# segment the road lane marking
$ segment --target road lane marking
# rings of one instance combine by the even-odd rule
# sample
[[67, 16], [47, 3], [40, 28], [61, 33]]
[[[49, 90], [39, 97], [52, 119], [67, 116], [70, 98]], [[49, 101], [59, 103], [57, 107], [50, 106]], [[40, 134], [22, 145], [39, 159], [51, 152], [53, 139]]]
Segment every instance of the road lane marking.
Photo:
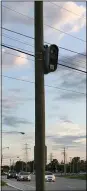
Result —
[[67, 188], [76, 189], [76, 187], [68, 186], [69, 187]]
[[[14, 185], [7, 183], [7, 185], [14, 188], [18, 190], [24, 191], [24, 189], [19, 188], [14, 186]], [[35, 189], [35, 187], [29, 184], [26, 185], [30, 187], [33, 189]], [[23, 186], [26, 186], [24, 183]], [[13, 181], [13, 183], [14, 183], [14, 182]]]
[[6, 184], [11, 187], [16, 189], [17, 190], [25, 191], [23, 189], [16, 187], [8, 183]]

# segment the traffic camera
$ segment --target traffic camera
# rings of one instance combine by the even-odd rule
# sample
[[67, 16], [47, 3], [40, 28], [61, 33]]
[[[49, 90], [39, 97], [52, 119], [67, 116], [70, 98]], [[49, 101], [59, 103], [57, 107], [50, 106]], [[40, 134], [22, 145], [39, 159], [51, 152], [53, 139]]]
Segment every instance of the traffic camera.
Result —
[[58, 46], [53, 44], [54, 45], [47, 46], [49, 45], [44, 45], [44, 74], [49, 74], [47, 73], [54, 72], [57, 68], [58, 62], [58, 58], [59, 50]]

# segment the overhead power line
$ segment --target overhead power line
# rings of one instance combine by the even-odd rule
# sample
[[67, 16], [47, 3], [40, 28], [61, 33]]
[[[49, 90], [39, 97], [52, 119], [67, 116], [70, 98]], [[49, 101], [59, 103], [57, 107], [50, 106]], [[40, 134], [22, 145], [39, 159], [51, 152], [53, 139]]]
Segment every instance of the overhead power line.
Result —
[[75, 63], [81, 63], [86, 64], [86, 60], [84, 61], [78, 58], [77, 60], [73, 60], [76, 58], [68, 56], [67, 56], [61, 53], [58, 55], [61, 56], [62, 55], [61, 59], [62, 58], [66, 60], [69, 60], [70, 57], [70, 60], [75, 61]]
[[34, 40], [34, 37], [33, 37], [23, 34], [22, 33], [11, 30], [4, 27], [1, 28], [7, 31], [12, 32], [16, 34], [21, 35], [23, 36]]
[[23, 44], [27, 45], [31, 47], [35, 47], [33, 45], [26, 42], [20, 41], [19, 39], [11, 37], [10, 36], [6, 34], [2, 34], [3, 37], [4, 35], [4, 37], [9, 39], [14, 40]]
[[[47, 87], [61, 90], [71, 92], [78, 94], [87, 95], [83, 92], [80, 92], [72, 90], [67, 90], [69, 89], [62, 88], [55, 86], [49, 85], [45, 85], [45, 87]], [[1, 75], [6, 78], [20, 81], [25, 82], [32, 83], [30, 84], [35, 84], [35, 82], [29, 80], [25, 80], [18, 78], [13, 77], [5, 75]]]
[[[26, 42], [20, 41], [18, 38], [14, 38], [6, 34], [7, 35], [2, 34], [2, 36], [4, 36], [6, 38], [12, 39], [13, 40], [24, 44], [29, 46], [33, 47], [35, 46]], [[78, 62], [84, 63], [80, 60], [76, 61], [74, 62], [80, 63]], [[69, 60], [69, 57], [67, 57], [62, 54], [64, 57], [65, 58]], [[71, 61], [71, 58], [70, 59]], [[72, 59], [73, 59], [73, 58], [72, 57]], [[82, 66], [82, 68], [83, 68], [83, 67]]]
[[[59, 29], [51, 26], [47, 24], [44, 24], [44, 26], [46, 26], [50, 28], [60, 32], [69, 36], [71, 36], [71, 37], [84, 42], [86, 43], [86, 41], [80, 38], [70, 34]], [[34, 20], [34, 18], [32, 17], [30, 17], [19, 12], [18, 12], [15, 10], [6, 6], [2, 5], [3, 7], [8, 9], [19, 14], [32, 20]]]
[[54, 27], [47, 24], [44, 25], [50, 28], [60, 32], [72, 37], [73, 38], [77, 39], [78, 40], [82, 41], [86, 43], [86, 41], [78, 37], [72, 35], [59, 29]]
[[22, 49], [20, 50], [13, 47], [8, 46], [8, 45], [3, 44], [0, 46], [2, 46], [9, 49], [19, 52], [20, 52], [27, 55], [34, 57], [34, 55], [29, 52], [22, 51], [24, 50]]
[[[75, 68], [75, 70], [80, 72], [87, 73], [86, 71], [79, 69]], [[74, 69], [74, 67], [70, 66], [68, 66], [66, 65], [67, 68]], [[66, 63], [70, 64], [67, 62], [62, 60], [58, 60], [63, 62]], [[58, 64], [65, 67], [65, 65], [64, 65], [60, 63]]]
[[[10, 32], [20, 35], [26, 37], [30, 39], [33, 39], [34, 41], [34, 37], [29, 36], [15, 31], [2, 27], [2, 29], [3, 29]], [[82, 53], [80, 53], [76, 51], [69, 49], [68, 49], [64, 47], [59, 46], [59, 48], [73, 53], [78, 54], [82, 56], [85, 56], [86, 58], [86, 55]], [[52, 43], [46, 42], [44, 43], [50, 44]]]
[[[16, 48], [8, 46], [9, 45], [2, 44], [1, 46], [5, 47], [6, 48], [7, 48], [20, 52], [24, 54], [26, 54], [30, 56], [35, 57], [33, 53], [32, 55], [31, 53], [20, 50], [19, 50]], [[70, 69], [72, 69], [79, 72], [87, 73], [87, 72], [73, 67], [62, 64], [58, 63], [58, 65], [60, 65], [64, 67], [66, 67]]]
[[[16, 55], [12, 53], [6, 52], [3, 53], [5, 54], [12, 55], [13, 56], [23, 58], [27, 60], [35, 62], [34, 61], [34, 60], [21, 56], [20, 56], [16, 54]], [[80, 65], [72, 64], [78, 67]], [[85, 69], [85, 67], [80, 67], [83, 69]], [[61, 61], [65, 62], [62, 60], [61, 60]], [[67, 61], [67, 63], [68, 63], [68, 62]]]
[[[52, 4], [56, 6], [56, 7], [60, 7], [60, 8], [65, 10], [66, 11], [71, 13], [77, 16], [82, 18], [82, 16], [70, 10], [66, 9], [66, 8], [56, 4], [53, 2], [49, 2]], [[87, 17], [83, 16], [84, 19], [87, 19], [85, 18]]]
[[[8, 35], [1, 35], [5, 37], [13, 40], [24, 44], [26, 45], [34, 48], [34, 45], [30, 44], [26, 42], [20, 41], [19, 39], [11, 37]], [[82, 63], [80, 64], [84, 63], [80, 60], [79, 61], [75, 61], [75, 65], [76, 67], [76, 63]], [[69, 57], [67, 57], [63, 55], [65, 60], [66, 57], [66, 60], [69, 60]], [[70, 61], [72, 59], [74, 58], [70, 58]], [[83, 67], [82, 67], [80, 68], [85, 68]], [[60, 57], [60, 54], [59, 55]], [[78, 66], [78, 65], [77, 64], [77, 66]]]
[[23, 58], [27, 60], [33, 61], [35, 60], [29, 59], [27, 58], [22, 56], [16, 55], [12, 53], [6, 52], [3, 53], [5, 54], [12, 55], [18, 57]]

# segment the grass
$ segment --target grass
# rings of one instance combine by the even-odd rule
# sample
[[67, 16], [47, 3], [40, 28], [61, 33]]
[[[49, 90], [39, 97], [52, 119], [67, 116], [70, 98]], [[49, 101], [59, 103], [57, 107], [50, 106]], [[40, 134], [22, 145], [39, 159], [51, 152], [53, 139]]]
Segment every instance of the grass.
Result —
[[6, 182], [2, 181], [1, 182], [1, 186], [7, 186]]

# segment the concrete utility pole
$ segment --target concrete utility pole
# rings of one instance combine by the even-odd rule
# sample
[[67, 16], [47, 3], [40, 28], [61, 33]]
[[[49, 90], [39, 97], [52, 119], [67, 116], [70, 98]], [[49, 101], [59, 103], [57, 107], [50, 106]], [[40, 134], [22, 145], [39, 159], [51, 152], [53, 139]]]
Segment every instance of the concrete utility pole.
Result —
[[71, 165], [72, 157], [70, 157], [70, 174], [71, 172]]
[[73, 174], [74, 172], [74, 159], [73, 161]]
[[11, 169], [11, 158], [10, 160], [10, 171]]
[[63, 151], [64, 155], [64, 173], [66, 176], [66, 150], [64, 146], [64, 153]]
[[50, 154], [50, 162], [52, 162], [53, 158], [53, 154], [51, 152]]
[[44, 191], [45, 189], [45, 180], [44, 182], [45, 174], [45, 104], [44, 87], [44, 75], [43, 58], [43, 2], [41, 1], [35, 1], [34, 4], [34, 11], [35, 29], [35, 160], [36, 178], [36, 191]]

